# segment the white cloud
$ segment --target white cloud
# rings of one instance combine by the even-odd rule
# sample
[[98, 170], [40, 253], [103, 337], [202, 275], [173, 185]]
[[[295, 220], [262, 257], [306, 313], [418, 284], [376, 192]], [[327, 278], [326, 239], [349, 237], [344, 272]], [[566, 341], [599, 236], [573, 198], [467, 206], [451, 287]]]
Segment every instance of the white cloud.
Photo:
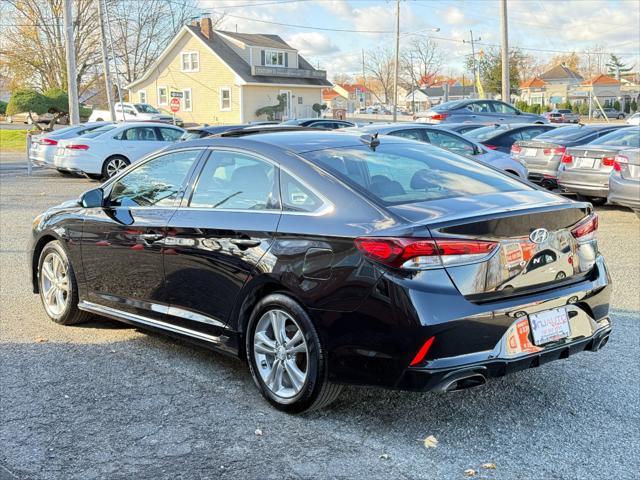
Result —
[[317, 56], [330, 54], [341, 50], [338, 46], [334, 44], [328, 35], [316, 32], [304, 32], [294, 34], [288, 37], [287, 41], [290, 45], [299, 50], [302, 55], [309, 56]]
[[450, 25], [457, 25], [468, 24], [469, 22], [465, 15], [463, 11], [456, 7], [451, 7], [444, 11], [442, 15], [445, 22]]

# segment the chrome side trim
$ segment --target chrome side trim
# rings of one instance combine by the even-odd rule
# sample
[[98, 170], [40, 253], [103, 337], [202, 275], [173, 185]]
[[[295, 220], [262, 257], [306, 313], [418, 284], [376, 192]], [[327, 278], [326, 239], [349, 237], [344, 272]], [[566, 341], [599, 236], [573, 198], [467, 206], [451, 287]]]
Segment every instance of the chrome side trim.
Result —
[[78, 304], [78, 308], [82, 310], [116, 319], [154, 327], [206, 341], [217, 344], [221, 344], [220, 337], [210, 335], [174, 325], [165, 322], [109, 307], [86, 301], [82, 301]]
[[224, 328], [225, 324], [213, 318], [181, 308], [170, 306], [166, 313], [169, 315], [174, 316], [193, 321], [203, 323], [210, 325]]

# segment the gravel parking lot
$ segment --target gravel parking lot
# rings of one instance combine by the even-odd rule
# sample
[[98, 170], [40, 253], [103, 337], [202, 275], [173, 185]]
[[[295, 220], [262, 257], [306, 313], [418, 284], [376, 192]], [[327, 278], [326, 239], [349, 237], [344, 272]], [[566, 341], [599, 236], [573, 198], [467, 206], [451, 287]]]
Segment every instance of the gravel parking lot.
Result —
[[[0, 164], [0, 478], [84, 479], [101, 478], [188, 478], [464, 478], [465, 469], [477, 470], [475, 478], [516, 479], [637, 478], [640, 470], [640, 334], [640, 220], [631, 211], [610, 207], [600, 207], [600, 243], [614, 279], [613, 334], [608, 346], [599, 353], [586, 353], [494, 381], [482, 388], [450, 394], [421, 394], [350, 387], [329, 409], [300, 416], [290, 416], [273, 410], [259, 395], [245, 366], [239, 361], [178, 341], [103, 319], [75, 327], [60, 327], [47, 319], [37, 296], [30, 293], [26, 264], [27, 238], [32, 218], [47, 207], [74, 196], [96, 183], [80, 178], [63, 177], [53, 172], [37, 171], [29, 178], [18, 158], [4, 155]], [[425, 448], [422, 440], [432, 434], [439, 442], [435, 448]], [[485, 463], [495, 464], [495, 469], [481, 467]]]

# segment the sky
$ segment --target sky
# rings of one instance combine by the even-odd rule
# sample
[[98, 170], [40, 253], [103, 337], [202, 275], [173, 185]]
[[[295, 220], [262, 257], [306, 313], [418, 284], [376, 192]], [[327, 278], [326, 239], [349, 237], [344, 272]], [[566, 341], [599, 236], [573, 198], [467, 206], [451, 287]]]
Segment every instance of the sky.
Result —
[[[248, 33], [265, 33], [278, 34], [294, 47], [315, 66], [327, 70], [330, 79], [336, 73], [356, 74], [362, 70], [362, 51], [386, 46], [393, 49], [395, 26], [395, 0], [198, 0], [202, 12], [210, 12], [214, 17], [226, 11], [224, 29]], [[508, 0], [509, 47], [520, 47], [524, 52], [538, 56], [542, 61], [549, 60], [554, 54], [575, 51], [580, 52], [597, 44], [609, 52], [617, 54], [624, 63], [640, 68], [640, 0]], [[480, 48], [487, 50], [500, 46], [499, 0], [401, 0], [400, 27], [402, 46], [417, 37], [429, 37], [438, 43], [444, 55], [443, 75], [459, 75], [464, 71], [465, 57], [471, 53], [471, 45], [461, 41], [470, 39], [470, 29]]]

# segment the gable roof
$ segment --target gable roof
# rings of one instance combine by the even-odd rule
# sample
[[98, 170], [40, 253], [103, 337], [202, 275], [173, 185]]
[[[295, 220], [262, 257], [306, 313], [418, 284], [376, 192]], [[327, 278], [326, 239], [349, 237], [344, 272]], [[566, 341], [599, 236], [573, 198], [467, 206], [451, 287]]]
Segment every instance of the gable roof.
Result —
[[359, 92], [364, 93], [368, 91], [365, 86], [364, 86], [360, 84], [348, 84], [344, 83], [346, 84], [338, 84], [340, 87], [349, 93], [355, 93], [358, 88]]
[[265, 34], [254, 34], [240, 33], [218, 30], [216, 32], [239, 41], [249, 46], [255, 46], [271, 48], [279, 48], [281, 49], [296, 50], [288, 45], [282, 38], [277, 35]]
[[567, 67], [564, 65], [560, 64], [555, 66], [549, 70], [543, 73], [540, 77], [543, 81], [544, 80], [577, 80], [581, 81], [585, 79], [581, 75]]
[[334, 90], [330, 88], [326, 88], [322, 90], [322, 99], [328, 101], [330, 101], [338, 97], [340, 97], [344, 98], [339, 93]]
[[613, 77], [607, 75], [601, 74], [589, 80], [586, 80], [580, 84], [584, 85], [616, 85], [621, 83]]
[[520, 88], [537, 88], [542, 87], [546, 85], [546, 82], [539, 77], [535, 77], [531, 79], [520, 84]]
[[[191, 34], [207, 46], [214, 55], [218, 58], [243, 81], [248, 84], [266, 84], [312, 86], [332, 86], [331, 82], [325, 79], [286, 77], [262, 76], [255, 76], [251, 74], [251, 66], [223, 40], [223, 34], [228, 36], [228, 32], [224, 32], [220, 35], [214, 30], [209, 38], [202, 34], [198, 26], [190, 25], [185, 25], [176, 35], [165, 49], [143, 75], [125, 87], [129, 88], [149, 78], [182, 36], [187, 33]], [[316, 70], [298, 53], [298, 68], [305, 70]], [[287, 47], [277, 47], [294, 50], [275, 35], [264, 35], [260, 34], [254, 36], [277, 38]], [[252, 36], [255, 34], [237, 34], [232, 35], [243, 35]]]

